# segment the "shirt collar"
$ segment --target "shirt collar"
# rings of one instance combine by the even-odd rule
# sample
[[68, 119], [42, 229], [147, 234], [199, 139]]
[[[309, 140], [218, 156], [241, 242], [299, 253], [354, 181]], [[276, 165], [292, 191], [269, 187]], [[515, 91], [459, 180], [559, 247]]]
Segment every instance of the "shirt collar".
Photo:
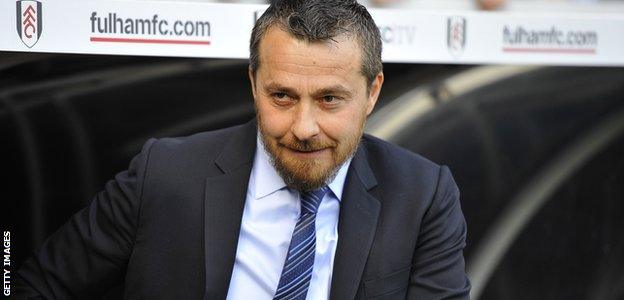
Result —
[[258, 133], [257, 138], [257, 143], [253, 166], [253, 175], [255, 182], [255, 193], [256, 199], [260, 199], [286, 187], [285, 183], [274, 167], [271, 163], [268, 153], [266, 152]]
[[[255, 198], [260, 199], [286, 187], [286, 185], [282, 178], [271, 163], [269, 155], [263, 145], [258, 132], [257, 139], [257, 145], [253, 165], [253, 176], [255, 183]], [[339, 169], [335, 177], [328, 185], [334, 196], [341, 201], [345, 181], [349, 165], [350, 165], [352, 158], [349, 158]]]
[[338, 171], [334, 179], [327, 185], [334, 194], [338, 200], [342, 200], [342, 195], [345, 181], [346, 181], [347, 172], [352, 159], [352, 157], [351, 157], [346, 161], [345, 161]]

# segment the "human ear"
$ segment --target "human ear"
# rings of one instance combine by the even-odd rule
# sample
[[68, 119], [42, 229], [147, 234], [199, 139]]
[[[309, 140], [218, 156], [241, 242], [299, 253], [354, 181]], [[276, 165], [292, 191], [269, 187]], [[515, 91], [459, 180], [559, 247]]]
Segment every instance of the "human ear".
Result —
[[252, 93], [255, 100], [256, 96], [255, 79], [254, 73], [250, 66], [248, 69], [248, 76], [250, 81]]
[[373, 110], [376, 103], [381, 90], [382, 85], [384, 81], [384, 76], [383, 72], [379, 72], [371, 84], [369, 88], [369, 92], [366, 111], [366, 115], [369, 116], [372, 111]]

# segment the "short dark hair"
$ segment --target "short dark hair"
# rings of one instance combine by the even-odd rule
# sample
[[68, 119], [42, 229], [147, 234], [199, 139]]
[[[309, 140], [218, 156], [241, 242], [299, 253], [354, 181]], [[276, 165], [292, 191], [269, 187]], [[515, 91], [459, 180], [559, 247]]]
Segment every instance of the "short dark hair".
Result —
[[250, 42], [250, 67], [254, 76], [259, 66], [259, 43], [270, 27], [276, 25], [296, 38], [310, 42], [331, 40], [336, 37], [344, 34], [356, 38], [362, 49], [362, 66], [361, 71], [367, 80], [369, 88], [378, 73], [382, 71], [381, 53], [382, 45], [379, 30], [365, 7], [353, 0], [283, 0], [281, 1], [274, 1], [257, 21], [252, 31]]

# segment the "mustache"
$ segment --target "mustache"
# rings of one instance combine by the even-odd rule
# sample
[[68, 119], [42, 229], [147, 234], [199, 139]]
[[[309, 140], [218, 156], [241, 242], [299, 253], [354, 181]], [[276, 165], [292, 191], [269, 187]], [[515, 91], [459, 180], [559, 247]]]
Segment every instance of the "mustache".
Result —
[[300, 140], [296, 138], [292, 138], [278, 142], [281, 146], [289, 148], [293, 150], [304, 152], [309, 152], [321, 150], [327, 148], [331, 148], [336, 147], [335, 143], [329, 141], [325, 142], [317, 140]]

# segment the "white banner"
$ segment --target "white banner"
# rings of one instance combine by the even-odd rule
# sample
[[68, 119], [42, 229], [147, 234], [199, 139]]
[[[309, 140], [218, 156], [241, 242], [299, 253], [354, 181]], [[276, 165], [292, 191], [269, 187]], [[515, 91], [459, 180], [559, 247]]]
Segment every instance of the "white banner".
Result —
[[[193, 57], [247, 58], [250, 33], [256, 18], [267, 7], [263, 5], [204, 3], [197, 2], [56, 0], [52, 1], [20, 0], [5, 0], [0, 2], [0, 51], [7, 51], [166, 56]], [[624, 66], [624, 14], [529, 14], [469, 11], [440, 13], [410, 10], [371, 9], [384, 43], [383, 58], [386, 62], [453, 63], [460, 64], [523, 64]]]

